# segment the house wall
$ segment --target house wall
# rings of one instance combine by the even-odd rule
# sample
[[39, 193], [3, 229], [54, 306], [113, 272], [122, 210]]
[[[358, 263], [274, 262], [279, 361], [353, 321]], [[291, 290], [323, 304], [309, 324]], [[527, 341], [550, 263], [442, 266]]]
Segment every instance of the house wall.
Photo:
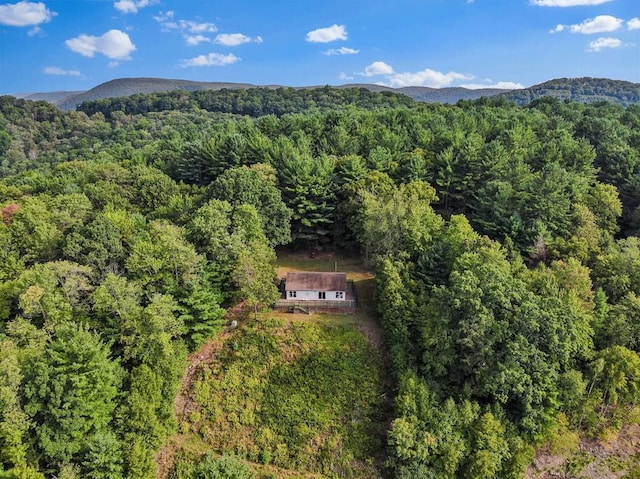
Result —
[[[319, 300], [319, 291], [296, 291], [296, 297], [292, 299], [289, 295], [289, 291], [286, 292], [286, 300], [298, 300], [296, 301], [305, 300]], [[342, 298], [336, 298], [336, 291], [326, 291], [326, 300], [337, 301], [344, 301], [346, 298], [346, 292], [342, 292]]]

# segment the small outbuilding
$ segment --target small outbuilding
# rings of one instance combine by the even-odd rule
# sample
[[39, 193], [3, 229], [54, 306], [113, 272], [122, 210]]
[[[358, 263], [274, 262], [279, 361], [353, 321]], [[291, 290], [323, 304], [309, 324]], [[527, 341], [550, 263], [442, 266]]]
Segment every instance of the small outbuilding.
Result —
[[289, 272], [286, 277], [285, 284], [285, 300], [296, 301], [316, 301], [321, 300], [342, 301], [346, 300], [347, 294], [347, 277], [346, 273], [340, 272]]

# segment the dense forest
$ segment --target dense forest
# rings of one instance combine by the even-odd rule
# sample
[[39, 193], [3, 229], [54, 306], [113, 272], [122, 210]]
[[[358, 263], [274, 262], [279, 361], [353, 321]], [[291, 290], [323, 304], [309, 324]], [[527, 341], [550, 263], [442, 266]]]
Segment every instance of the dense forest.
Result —
[[586, 78], [562, 78], [552, 80], [520, 90], [513, 90], [507, 93], [503, 93], [502, 96], [521, 105], [525, 105], [539, 98], [548, 97], [587, 103], [602, 101], [607, 101], [625, 106], [640, 103], [640, 84], [624, 81], [601, 78]]
[[[393, 95], [323, 89], [298, 94], [290, 90], [206, 93], [232, 110], [212, 108], [175, 93], [92, 103], [94, 110], [62, 112], [48, 103], [0, 98], [0, 477], [154, 478], [154, 453], [176, 426], [171, 407], [187, 353], [221, 330], [225, 308], [243, 301], [253, 313], [276, 300], [274, 264], [278, 245], [310, 250], [340, 249], [359, 254], [376, 270], [376, 304], [396, 388], [386, 447], [389, 478], [519, 478], [533, 458], [534, 446], [610, 434], [640, 419], [640, 107], [599, 102], [587, 105], [543, 97], [522, 108], [497, 97], [443, 106], [406, 102]], [[242, 470], [232, 477], [252, 477], [233, 457], [208, 455], [193, 477], [220, 477], [224, 468]], [[329, 102], [308, 112], [304, 98]], [[233, 95], [256, 104], [255, 109], [233, 104]], [[164, 109], [152, 106], [164, 99], [178, 104]]]
[[363, 88], [350, 88], [340, 89], [326, 87], [315, 89], [304, 89], [284, 88], [272, 89], [262, 88], [207, 90], [188, 92], [177, 90], [152, 94], [139, 94], [126, 97], [118, 97], [82, 102], [77, 109], [89, 115], [100, 112], [109, 119], [112, 112], [120, 111], [130, 115], [169, 110], [188, 111], [194, 109], [201, 109], [212, 112], [237, 114], [255, 117], [270, 115], [281, 116], [288, 113], [306, 112], [315, 110], [328, 111], [346, 107], [350, 105], [369, 109], [374, 107], [385, 108], [411, 105], [415, 101], [404, 95], [385, 91], [373, 92]]

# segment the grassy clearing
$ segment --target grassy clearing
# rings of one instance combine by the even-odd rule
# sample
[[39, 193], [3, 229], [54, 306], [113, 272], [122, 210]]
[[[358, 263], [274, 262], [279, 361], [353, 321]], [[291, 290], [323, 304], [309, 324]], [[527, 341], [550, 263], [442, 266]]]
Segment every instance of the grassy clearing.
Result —
[[277, 251], [278, 263], [278, 267], [277, 272], [280, 277], [284, 277], [287, 271], [312, 271], [325, 272], [336, 271], [347, 272], [348, 278], [355, 280], [373, 277], [370, 270], [363, 264], [359, 257], [335, 252], [317, 252], [313, 258], [310, 253], [302, 252], [292, 252], [285, 249]]
[[233, 454], [250, 464], [256, 478], [310, 479], [331, 477], [376, 478], [382, 475], [383, 453], [389, 406], [385, 392], [389, 389], [381, 345], [380, 331], [373, 314], [374, 275], [357, 259], [333, 253], [318, 253], [315, 258], [300, 253], [278, 252], [278, 275], [285, 276], [287, 271], [334, 271], [336, 267], [354, 281], [359, 301], [355, 314], [297, 314], [270, 312], [260, 314], [257, 320], [248, 320], [229, 336], [214, 360], [200, 370], [190, 395], [195, 404], [192, 413], [181, 422], [181, 434], [174, 436], [175, 456], [174, 479], [186, 479], [201, 456], [208, 450], [219, 454]]
[[[346, 272], [348, 280], [353, 280], [358, 300], [358, 308], [354, 314], [321, 314], [314, 319], [310, 319], [314, 314], [304, 320], [319, 321], [325, 323], [352, 324], [357, 325], [372, 332], [378, 328], [375, 318], [374, 294], [375, 282], [375, 276], [367, 266], [357, 257], [334, 252], [318, 252], [314, 259], [308, 253], [283, 250], [278, 252], [278, 264], [277, 273], [279, 277], [285, 277], [288, 271], [315, 271], [319, 272], [336, 271]], [[305, 315], [284, 313], [270, 313], [271, 316], [286, 320], [303, 320]], [[378, 337], [373, 343], [379, 344], [380, 340]]]
[[[251, 321], [226, 342], [216, 361], [204, 368], [195, 386], [194, 397], [199, 409], [182, 426], [183, 432], [198, 436], [199, 440], [184, 441], [193, 444], [199, 442], [217, 453], [232, 453], [251, 462], [293, 471], [300, 477], [379, 477], [379, 458], [385, 430], [385, 409], [380, 357], [360, 331], [352, 326], [343, 324], [320, 324], [315, 321], [300, 323], [271, 318]], [[268, 476], [270, 468], [256, 467]], [[185, 450], [183, 461], [191, 455]], [[275, 477], [287, 477], [278, 473]]]

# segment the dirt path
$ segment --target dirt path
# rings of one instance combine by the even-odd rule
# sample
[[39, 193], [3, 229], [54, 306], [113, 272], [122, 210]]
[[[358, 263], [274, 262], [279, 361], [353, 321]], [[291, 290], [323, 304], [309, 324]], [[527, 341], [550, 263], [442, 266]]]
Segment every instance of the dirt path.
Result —
[[[188, 356], [187, 363], [174, 403], [174, 414], [179, 426], [188, 418], [190, 414], [198, 411], [199, 407], [193, 397], [193, 391], [198, 375], [203, 368], [215, 361], [218, 353], [232, 332], [226, 326], [219, 334], [210, 339], [197, 350]], [[166, 479], [174, 466], [174, 457], [180, 443], [181, 434], [177, 433], [167, 439], [165, 444], [155, 456], [156, 470], [156, 478], [161, 479]], [[229, 324], [234, 320], [238, 320], [242, 315], [241, 306], [227, 311], [224, 323]]]

